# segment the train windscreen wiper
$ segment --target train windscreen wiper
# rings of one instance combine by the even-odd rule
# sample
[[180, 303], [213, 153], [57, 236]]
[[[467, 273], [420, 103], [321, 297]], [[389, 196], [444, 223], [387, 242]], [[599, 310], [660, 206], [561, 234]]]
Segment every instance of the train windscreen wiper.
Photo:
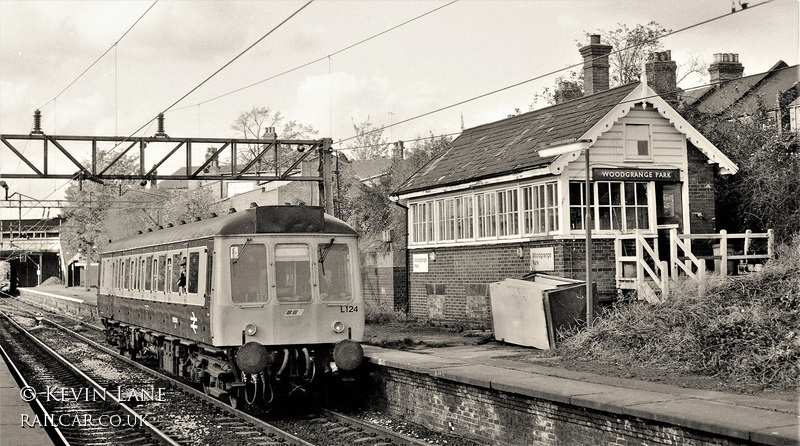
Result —
[[247, 238], [246, 241], [239, 252], [239, 255], [231, 262], [234, 264], [236, 264], [246, 248], [252, 239], [251, 238]]
[[322, 274], [325, 275], [324, 264], [325, 259], [327, 256], [334, 242], [335, 238], [332, 238], [331, 241], [324, 246], [319, 248], [319, 256], [318, 263], [321, 265], [322, 269]]

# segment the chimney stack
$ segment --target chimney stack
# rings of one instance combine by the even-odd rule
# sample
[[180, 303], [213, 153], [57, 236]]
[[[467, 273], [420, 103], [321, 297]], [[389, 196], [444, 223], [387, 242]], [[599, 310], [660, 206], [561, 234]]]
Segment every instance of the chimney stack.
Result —
[[608, 56], [612, 50], [612, 45], [605, 45], [600, 43], [600, 35], [590, 35], [590, 44], [579, 49], [580, 54], [584, 57], [584, 87], [586, 95], [589, 95], [607, 90], [609, 89], [609, 63]]
[[665, 100], [673, 105], [677, 102], [678, 90], [677, 92], [676, 74], [677, 66], [676, 62], [671, 59], [671, 50], [666, 51], [650, 53], [649, 58], [645, 65], [645, 72], [649, 86]]
[[710, 82], [715, 85], [721, 83], [731, 80], [742, 78], [743, 70], [743, 66], [739, 61], [739, 55], [736, 53], [717, 53], [713, 55], [713, 62], [709, 67]]

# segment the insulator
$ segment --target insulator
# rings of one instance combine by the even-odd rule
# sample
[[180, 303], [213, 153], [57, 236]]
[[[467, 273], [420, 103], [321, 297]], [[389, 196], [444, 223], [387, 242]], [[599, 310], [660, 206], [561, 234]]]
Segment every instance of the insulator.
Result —
[[157, 117], [157, 133], [154, 135], [157, 137], [168, 137], [168, 136], [165, 132], [164, 119], [164, 115], [163, 113], [159, 113]]
[[31, 134], [43, 134], [43, 132], [41, 128], [41, 114], [40, 110], [36, 109], [33, 116], [34, 118], [34, 127], [32, 131], [31, 130]]

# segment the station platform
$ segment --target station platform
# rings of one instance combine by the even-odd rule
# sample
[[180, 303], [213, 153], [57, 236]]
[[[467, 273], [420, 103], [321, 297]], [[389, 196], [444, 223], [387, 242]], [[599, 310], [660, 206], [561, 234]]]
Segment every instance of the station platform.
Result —
[[[409, 328], [407, 333], [397, 331], [390, 333], [366, 325], [364, 353], [370, 363], [383, 369], [392, 369], [436, 382], [443, 381], [465, 386], [469, 389], [522, 397], [593, 413], [611, 414], [611, 423], [614, 418], [646, 422], [661, 428], [684, 430], [712, 440], [707, 444], [717, 444], [718, 439], [725, 444], [800, 445], [800, 429], [798, 400], [790, 401], [775, 400], [754, 396], [697, 389], [575, 371], [530, 361], [531, 348], [495, 342], [481, 343], [477, 337], [466, 340], [462, 334], [445, 331], [421, 334]], [[47, 289], [23, 289], [21, 297], [49, 303], [92, 323], [92, 306], [96, 315], [96, 297], [92, 291], [51, 287]], [[412, 352], [374, 346], [397, 344], [408, 338], [418, 341]], [[409, 411], [422, 404], [421, 395], [399, 395], [408, 399]], [[454, 403], [450, 402], [441, 417], [452, 416]], [[67, 299], [60, 303], [51, 301], [61, 295]], [[482, 418], [474, 413], [468, 416]]]
[[[20, 393], [20, 387], [14, 378], [4, 358], [0, 358], [0, 446], [10, 446], [53, 445], [52, 440], [45, 429], [39, 425], [32, 426], [35, 414], [29, 403], [22, 400]], [[27, 426], [23, 421], [28, 421]]]

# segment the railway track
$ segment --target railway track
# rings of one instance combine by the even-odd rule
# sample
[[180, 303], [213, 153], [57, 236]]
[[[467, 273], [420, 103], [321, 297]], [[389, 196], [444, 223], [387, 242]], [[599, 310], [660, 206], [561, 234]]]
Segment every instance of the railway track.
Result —
[[[163, 444], [174, 445], [178, 444], [128, 405], [122, 402], [110, 391], [81, 371], [4, 314], [0, 321], [0, 339], [2, 339], [4, 359], [13, 364], [13, 370], [20, 374], [26, 385], [20, 392], [20, 397], [29, 400], [36, 399], [40, 408], [39, 413], [32, 419], [20, 419], [24, 426], [34, 428], [48, 427], [57, 431], [61, 440], [67, 444], [115, 443], [122, 444], [155, 445]], [[71, 393], [61, 393], [60, 389], [79, 389], [80, 395], [73, 398]]]
[[[386, 428], [330, 411], [324, 410], [299, 417], [290, 417], [268, 422], [223, 403], [186, 384], [121, 355], [104, 345], [104, 335], [93, 326], [82, 324], [88, 328], [82, 333], [78, 333], [29, 309], [18, 306], [4, 305], [6, 312], [13, 312], [19, 321], [19, 330], [25, 330], [21, 325], [28, 325], [41, 341], [64, 353], [65, 357], [73, 361], [113, 394], [118, 393], [125, 398], [140, 395], [144, 401], [133, 401], [140, 414], [155, 429], [174, 441], [166, 444], [319, 445], [364, 445], [369, 446], [404, 445], [411, 446], [431, 443], [394, 432]], [[75, 324], [78, 320], [58, 315], [62, 323]], [[157, 401], [146, 401], [152, 394], [140, 392], [146, 390], [160, 396]], [[119, 444], [116, 436], [107, 444]], [[64, 383], [68, 387], [76, 384]]]

